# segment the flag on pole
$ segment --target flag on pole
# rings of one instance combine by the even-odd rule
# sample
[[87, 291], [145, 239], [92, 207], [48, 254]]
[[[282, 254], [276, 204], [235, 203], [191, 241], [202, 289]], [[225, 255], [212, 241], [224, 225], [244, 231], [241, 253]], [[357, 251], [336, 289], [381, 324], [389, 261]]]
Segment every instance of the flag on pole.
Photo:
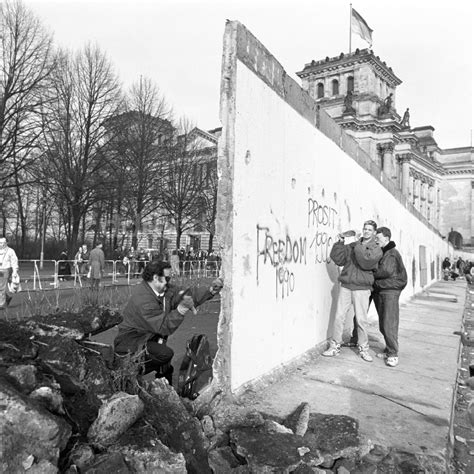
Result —
[[352, 31], [360, 36], [364, 40], [369, 43], [369, 47], [373, 46], [372, 45], [372, 33], [373, 31], [368, 25], [362, 16], [352, 7], [351, 23]]

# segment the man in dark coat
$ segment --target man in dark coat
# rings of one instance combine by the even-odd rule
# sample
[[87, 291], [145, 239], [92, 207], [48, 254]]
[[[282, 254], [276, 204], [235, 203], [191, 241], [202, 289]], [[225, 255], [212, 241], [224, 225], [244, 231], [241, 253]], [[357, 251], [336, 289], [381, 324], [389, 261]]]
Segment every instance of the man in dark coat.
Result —
[[123, 320], [119, 325], [119, 331], [114, 341], [115, 351], [122, 356], [128, 353], [137, 354], [144, 349], [145, 355], [145, 373], [156, 371], [156, 377], [165, 377], [171, 385], [173, 369], [170, 362], [175, 352], [167, 346], [167, 337], [175, 332], [184, 320], [189, 311], [195, 312], [195, 307], [214, 297], [221, 290], [223, 285], [222, 280], [218, 279], [214, 280], [210, 288], [196, 287], [185, 290], [180, 289], [169, 283], [171, 276], [171, 265], [167, 262], [153, 261], [147, 264], [142, 274], [143, 281], [132, 288], [132, 293], [123, 312]]
[[389, 228], [385, 227], [381, 227], [377, 229], [376, 238], [377, 242], [382, 249], [383, 255], [374, 274], [375, 280], [374, 287], [373, 298], [379, 319], [379, 328], [385, 340], [386, 347], [383, 353], [376, 355], [379, 357], [384, 358], [387, 366], [394, 367], [398, 364], [398, 352], [399, 348], [398, 341], [399, 317], [399, 299], [401, 292], [407, 285], [407, 273], [400, 254], [396, 248], [395, 244], [391, 239], [391, 232]]

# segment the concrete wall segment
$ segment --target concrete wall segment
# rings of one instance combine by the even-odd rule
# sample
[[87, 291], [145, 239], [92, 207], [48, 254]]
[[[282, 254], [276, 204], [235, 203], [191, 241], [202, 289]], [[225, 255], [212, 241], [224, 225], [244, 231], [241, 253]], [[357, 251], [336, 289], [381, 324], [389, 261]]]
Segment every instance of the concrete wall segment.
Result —
[[[218, 235], [220, 235], [225, 283], [218, 333], [219, 349], [214, 366], [216, 383], [232, 392], [297, 358], [329, 337], [337, 299], [339, 270], [328, 258], [336, 233], [351, 228], [360, 231], [364, 221], [369, 218], [391, 228], [409, 273], [409, 283], [401, 298], [406, 299], [422, 288], [420, 281], [432, 282], [435, 277], [431, 269], [437, 267], [439, 257], [449, 255], [449, 247], [408, 205], [395, 197], [393, 185], [383, 186], [380, 180], [380, 170], [361, 149], [355, 149], [351, 140], [325, 113], [319, 116], [319, 129], [315, 127], [317, 107], [307, 101], [309, 96], [291, 80], [264, 47], [238, 22], [229, 22], [226, 27], [224, 46], [221, 109], [223, 130], [218, 153], [219, 197]], [[426, 262], [419, 256], [426, 253]]]
[[233, 281], [233, 245], [232, 234], [226, 230], [232, 228], [234, 211], [233, 199], [229, 198], [233, 195], [235, 148], [235, 113], [237, 47], [236, 43], [237, 31], [236, 25], [231, 22], [227, 22], [225, 29], [223, 41], [224, 42], [222, 61], [220, 101], [220, 118], [222, 126], [222, 132], [218, 144], [218, 157], [217, 161], [218, 185], [219, 189], [217, 201], [216, 232], [216, 242], [221, 253], [225, 257], [222, 262], [221, 272], [225, 285], [221, 293], [221, 314], [219, 319], [217, 332], [218, 350], [214, 360], [213, 369], [214, 376], [212, 383], [216, 390], [228, 391], [231, 384], [230, 379], [230, 371], [231, 359], [230, 351], [232, 336], [232, 328], [233, 294], [231, 290]]

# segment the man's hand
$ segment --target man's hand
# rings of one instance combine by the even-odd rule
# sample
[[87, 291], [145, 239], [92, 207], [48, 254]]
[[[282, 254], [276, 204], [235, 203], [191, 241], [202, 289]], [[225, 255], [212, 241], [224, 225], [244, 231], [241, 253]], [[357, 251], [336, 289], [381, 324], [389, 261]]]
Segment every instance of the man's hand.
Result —
[[187, 294], [184, 294], [177, 308], [180, 313], [184, 315], [186, 313], [187, 313], [190, 309], [195, 316], [197, 313], [192, 296]]
[[222, 279], [220, 278], [216, 278], [212, 283], [210, 289], [211, 294], [214, 295], [219, 294], [223, 287], [224, 283]]
[[193, 299], [191, 295], [187, 295], [185, 294], [180, 302], [180, 304], [189, 309], [193, 308], [194, 307], [194, 303]]

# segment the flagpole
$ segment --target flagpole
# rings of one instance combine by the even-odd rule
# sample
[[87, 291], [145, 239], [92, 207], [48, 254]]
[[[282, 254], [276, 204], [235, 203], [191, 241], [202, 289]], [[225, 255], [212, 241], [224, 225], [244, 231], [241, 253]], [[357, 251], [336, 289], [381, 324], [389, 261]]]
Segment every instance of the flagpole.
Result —
[[349, 55], [351, 52], [351, 45], [352, 27], [352, 4], [350, 4], [350, 24], [349, 41]]

